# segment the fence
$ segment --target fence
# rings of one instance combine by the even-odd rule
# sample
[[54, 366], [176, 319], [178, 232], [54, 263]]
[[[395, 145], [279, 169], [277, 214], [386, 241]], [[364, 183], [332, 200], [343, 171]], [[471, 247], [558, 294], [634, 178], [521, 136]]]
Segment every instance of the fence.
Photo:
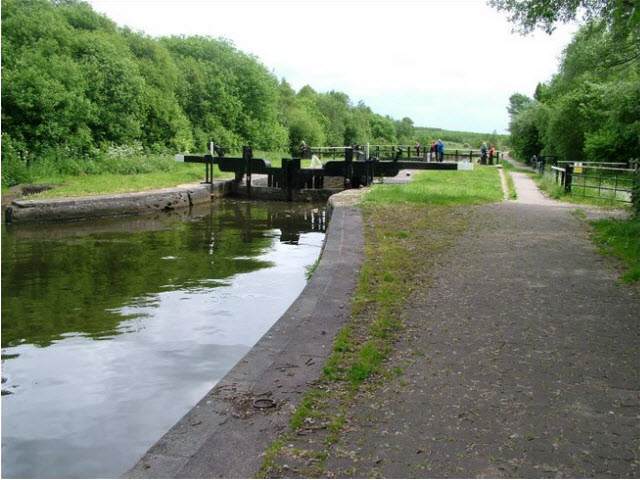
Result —
[[[355, 146], [356, 158], [360, 160], [367, 158], [376, 158], [380, 160], [399, 160], [437, 162], [436, 152], [431, 152], [423, 146], [407, 145], [367, 145], [365, 146]], [[315, 155], [322, 160], [329, 158], [333, 159], [340, 158], [344, 158], [344, 153], [348, 147], [309, 147], [302, 153], [302, 158], [310, 158]], [[464, 150], [457, 149], [443, 152], [443, 160], [456, 162], [465, 161], [473, 162], [474, 159], [479, 159], [482, 155], [481, 150]], [[503, 153], [497, 150], [493, 156], [487, 154], [486, 160], [483, 163], [491, 165], [500, 163], [500, 159], [503, 158]]]
[[[564, 188], [565, 193], [578, 197], [597, 198], [613, 202], [632, 203], [638, 212], [640, 201], [640, 170], [638, 160], [627, 163], [601, 162], [578, 162], [556, 161], [548, 170], [555, 178], [555, 182]], [[540, 174], [545, 172], [545, 163], [541, 161]]]

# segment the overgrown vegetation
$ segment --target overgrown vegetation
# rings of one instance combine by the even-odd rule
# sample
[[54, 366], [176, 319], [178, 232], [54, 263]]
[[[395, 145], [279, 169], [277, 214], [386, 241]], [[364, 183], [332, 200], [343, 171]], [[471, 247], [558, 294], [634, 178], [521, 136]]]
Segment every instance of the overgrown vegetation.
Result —
[[149, 173], [149, 169], [166, 171], [173, 160], [156, 161], [157, 155], [205, 151], [209, 141], [214, 140], [228, 151], [238, 151], [242, 145], [252, 145], [254, 149], [281, 152], [284, 157], [296, 153], [302, 139], [309, 145], [390, 144], [411, 144], [439, 138], [469, 142], [476, 149], [488, 134], [469, 140], [463, 132], [433, 131], [433, 138], [416, 128], [409, 117], [398, 120], [377, 114], [362, 102], [355, 104], [342, 92], [319, 93], [308, 85], [295, 92], [285, 79], [278, 79], [254, 57], [238, 50], [230, 41], [199, 36], [154, 38], [120, 27], [106, 17], [93, 11], [90, 5], [79, 0], [2, 0], [2, 187], [42, 180], [48, 176]]
[[[502, 199], [502, 190], [497, 168], [484, 167], [468, 172], [427, 171], [415, 177], [413, 183], [401, 186], [383, 185], [373, 189], [366, 196], [363, 205], [365, 232], [365, 260], [361, 268], [359, 284], [353, 297], [349, 323], [336, 335], [332, 354], [324, 368], [322, 377], [314, 389], [309, 392], [292, 418], [289, 431], [268, 449], [259, 477], [295, 476], [316, 478], [322, 475], [328, 450], [338, 439], [338, 433], [350, 425], [345, 415], [347, 407], [355, 397], [379, 386], [387, 380], [403, 373], [402, 367], [391, 368], [386, 361], [393, 349], [397, 333], [402, 326], [408, 300], [419, 288], [422, 292], [432, 281], [429, 272], [435, 262], [467, 227], [469, 216], [465, 206]], [[307, 429], [321, 431], [323, 440], [309, 443], [302, 434]], [[443, 180], [448, 184], [449, 192], [439, 186]], [[392, 194], [384, 193], [389, 188]]]

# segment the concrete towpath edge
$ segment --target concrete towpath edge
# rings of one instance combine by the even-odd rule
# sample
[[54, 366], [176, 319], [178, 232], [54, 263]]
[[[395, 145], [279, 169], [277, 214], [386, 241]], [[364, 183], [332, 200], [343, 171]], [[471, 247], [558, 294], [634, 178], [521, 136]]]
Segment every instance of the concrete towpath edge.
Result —
[[348, 317], [351, 296], [355, 289], [364, 255], [363, 222], [358, 204], [362, 191], [352, 190], [333, 195], [329, 200], [327, 211], [330, 219], [320, 261], [312, 277], [296, 300], [250, 351], [125, 474], [122, 478], [253, 478], [261, 466], [265, 450], [286, 428], [306, 393], [320, 377], [323, 366], [332, 352], [333, 339]]

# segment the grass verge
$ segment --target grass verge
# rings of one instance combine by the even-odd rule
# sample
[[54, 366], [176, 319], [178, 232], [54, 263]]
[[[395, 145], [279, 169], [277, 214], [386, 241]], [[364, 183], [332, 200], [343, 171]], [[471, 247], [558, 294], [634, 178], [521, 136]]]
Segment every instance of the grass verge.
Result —
[[322, 377], [307, 394], [291, 420], [288, 430], [267, 450], [258, 478], [282, 477], [316, 478], [323, 476], [348, 476], [348, 472], [326, 472], [325, 462], [332, 447], [349, 427], [349, 408], [359, 396], [383, 387], [392, 378], [403, 375], [402, 365], [394, 365], [390, 360], [411, 297], [429, 289], [434, 265], [468, 226], [471, 211], [465, 206], [501, 200], [503, 193], [497, 168], [480, 168], [467, 172], [426, 171], [415, 177], [413, 183], [405, 185], [378, 185], [366, 194], [362, 207], [365, 232], [365, 260], [361, 268], [359, 282], [352, 300], [350, 317], [345, 327], [335, 337], [332, 354], [324, 367]]
[[636, 283], [640, 281], [640, 221], [637, 217], [625, 220], [613, 219], [603, 219], [590, 222], [594, 229], [594, 233], [593, 238], [603, 254], [613, 256], [621, 260], [624, 266], [625, 272], [621, 277], [621, 280], [626, 283]]
[[512, 174], [513, 172], [517, 172], [530, 173], [530, 169], [524, 169], [515, 167], [514, 165], [507, 161], [503, 161], [501, 165], [506, 178], [508, 191], [508, 198], [511, 200], [517, 200], [517, 193], [513, 179]]
[[465, 204], [472, 205], [502, 200], [502, 190], [499, 175], [496, 168], [476, 165], [473, 171], [423, 171], [415, 175], [413, 182], [403, 185], [375, 185], [365, 199], [365, 204], [377, 205], [388, 204], [457, 205]]

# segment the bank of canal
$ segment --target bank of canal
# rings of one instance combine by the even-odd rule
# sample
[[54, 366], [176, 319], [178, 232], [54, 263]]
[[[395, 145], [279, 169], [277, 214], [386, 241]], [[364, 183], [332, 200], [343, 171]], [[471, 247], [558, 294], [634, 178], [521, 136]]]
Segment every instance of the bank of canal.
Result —
[[2, 233], [2, 467], [3, 478], [115, 477], [126, 470], [224, 375], [276, 321], [299, 294], [306, 282], [304, 269], [317, 259], [323, 242], [325, 222], [324, 205], [268, 204], [226, 200], [209, 205], [145, 217], [117, 218], [78, 223], [4, 226]]

